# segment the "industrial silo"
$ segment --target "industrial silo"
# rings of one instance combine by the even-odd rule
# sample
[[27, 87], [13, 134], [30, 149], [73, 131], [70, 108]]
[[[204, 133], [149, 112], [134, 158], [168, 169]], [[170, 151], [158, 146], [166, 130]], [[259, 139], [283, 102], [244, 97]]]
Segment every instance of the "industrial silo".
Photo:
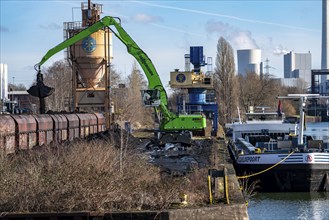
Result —
[[86, 88], [97, 88], [104, 75], [106, 71], [108, 58], [108, 49], [109, 45], [104, 43], [109, 41], [109, 34], [103, 30], [99, 30], [70, 47], [71, 58], [76, 66], [76, 69], [79, 74], [82, 86]]
[[0, 97], [1, 101], [4, 101], [8, 99], [8, 68], [7, 64], [0, 63]]
[[[73, 95], [72, 104], [72, 111], [105, 112], [107, 119], [107, 124], [109, 128], [110, 101], [109, 90], [110, 80], [108, 68], [111, 61], [112, 51], [112, 35], [110, 29], [106, 27], [92, 34], [71, 46], [67, 50], [67, 58], [72, 68], [72, 91]], [[82, 21], [80, 22], [64, 22], [64, 36], [65, 40], [79, 33], [79, 32], [92, 25], [100, 19], [100, 15], [102, 12], [102, 5], [91, 3], [90, 0], [86, 3], [81, 3]]]

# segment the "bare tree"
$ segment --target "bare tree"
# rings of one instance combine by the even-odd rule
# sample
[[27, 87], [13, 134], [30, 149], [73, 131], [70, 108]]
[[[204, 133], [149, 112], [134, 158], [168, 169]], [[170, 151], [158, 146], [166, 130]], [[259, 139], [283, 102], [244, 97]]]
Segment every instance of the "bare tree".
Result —
[[111, 65], [110, 68], [110, 81], [111, 87], [118, 87], [119, 84], [122, 83], [122, 79], [120, 75], [115, 68], [116, 67]]
[[175, 88], [171, 88], [171, 93], [168, 97], [168, 107], [172, 112], [176, 112], [177, 110], [177, 99], [180, 95], [185, 94], [183, 95], [187, 95], [187, 91], [183, 89]]
[[307, 84], [304, 80], [300, 78], [296, 78], [296, 82], [294, 86], [283, 86], [283, 88], [286, 92], [288, 94], [302, 94], [307, 93], [307, 89], [308, 85]]
[[65, 60], [61, 60], [53, 63], [49, 68], [45, 69], [44, 74], [44, 82], [47, 86], [55, 88], [55, 91], [51, 96], [47, 97], [46, 103], [47, 105], [47, 109], [54, 111], [61, 111], [65, 109], [65, 102], [72, 97], [72, 82], [71, 69], [67, 61]]
[[[120, 74], [118, 73], [113, 65], [110, 65], [110, 69], [108, 69], [108, 70], [110, 77], [110, 83], [111, 87], [118, 87], [118, 85], [122, 80]], [[105, 77], [103, 77], [100, 82], [99, 85], [100, 87], [104, 87], [105, 85]]]
[[147, 82], [144, 76], [139, 69], [137, 64], [138, 63], [134, 62], [132, 68], [131, 74], [127, 77], [126, 82], [126, 88], [120, 88], [115, 91], [116, 93], [113, 98], [115, 105], [117, 120], [122, 121], [128, 121], [136, 127], [147, 125], [153, 122], [152, 117], [152, 109], [146, 109], [143, 104], [141, 98], [141, 90], [147, 89]]
[[146, 89], [147, 87], [147, 82], [138, 67], [136, 60], [133, 64], [131, 74], [127, 77], [126, 82], [127, 87], [119, 87], [114, 90], [112, 95], [115, 106], [116, 123], [120, 125], [120, 172], [122, 175], [124, 167], [123, 168], [124, 161], [127, 155], [127, 149], [129, 136], [124, 137], [124, 133], [123, 128], [126, 122], [130, 122], [131, 125], [136, 128], [143, 126], [153, 121], [152, 118], [152, 109], [146, 109], [143, 104], [141, 98], [141, 90]]
[[230, 121], [232, 117], [232, 113], [236, 106], [236, 90], [234, 89], [236, 84], [235, 81], [235, 68], [234, 55], [233, 50], [230, 44], [222, 37], [218, 41], [217, 48], [216, 65], [214, 75], [214, 82], [219, 108], [219, 121], [222, 123], [226, 123]]
[[[296, 82], [295, 86], [281, 86], [280, 88], [279, 95], [284, 96], [288, 95], [289, 94], [300, 94], [307, 93], [307, 83], [302, 79], [297, 79], [297, 84]], [[282, 109], [285, 114], [285, 115], [289, 116], [292, 115], [296, 115], [298, 112], [299, 107], [299, 103], [292, 100], [287, 99], [282, 102]]]
[[239, 98], [239, 102], [245, 112], [248, 112], [250, 106], [266, 106], [274, 108], [276, 104], [274, 101], [281, 92], [280, 91], [281, 86], [269, 75], [266, 75], [260, 79], [260, 76], [255, 73], [250, 72], [245, 76], [239, 76], [238, 80], [239, 84], [240, 93]]

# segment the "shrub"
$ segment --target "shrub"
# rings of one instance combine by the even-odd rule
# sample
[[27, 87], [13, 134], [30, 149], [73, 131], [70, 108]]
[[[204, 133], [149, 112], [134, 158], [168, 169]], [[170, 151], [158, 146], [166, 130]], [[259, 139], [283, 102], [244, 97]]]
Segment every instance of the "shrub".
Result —
[[[120, 154], [120, 149], [113, 146], [108, 140], [92, 140], [88, 142], [80, 141], [63, 146], [48, 148], [44, 147], [37, 150], [24, 151], [12, 156], [0, 157], [0, 212], [30, 212], [79, 211], [83, 210], [94, 211], [108, 211], [149, 209], [158, 210], [169, 208], [171, 204], [179, 201], [179, 193], [183, 191], [189, 191], [192, 205], [206, 200], [206, 190], [205, 181], [195, 181], [201, 179], [196, 175], [207, 175], [202, 172], [192, 174], [188, 177], [182, 177], [178, 178], [161, 176], [158, 168], [148, 163], [146, 157], [132, 147], [127, 147], [125, 155]], [[120, 164], [120, 155], [123, 156]]]

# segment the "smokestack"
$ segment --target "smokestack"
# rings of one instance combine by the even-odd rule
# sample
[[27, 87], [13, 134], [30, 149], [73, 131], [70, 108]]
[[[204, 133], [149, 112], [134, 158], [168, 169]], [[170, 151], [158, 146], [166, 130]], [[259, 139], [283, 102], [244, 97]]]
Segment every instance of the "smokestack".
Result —
[[[321, 69], [328, 69], [329, 60], [328, 59], [328, 19], [327, 15], [328, 9], [328, 0], [322, 0], [322, 46]], [[321, 77], [321, 81], [322, 83], [326, 81], [328, 78], [328, 76], [324, 75], [322, 76]]]

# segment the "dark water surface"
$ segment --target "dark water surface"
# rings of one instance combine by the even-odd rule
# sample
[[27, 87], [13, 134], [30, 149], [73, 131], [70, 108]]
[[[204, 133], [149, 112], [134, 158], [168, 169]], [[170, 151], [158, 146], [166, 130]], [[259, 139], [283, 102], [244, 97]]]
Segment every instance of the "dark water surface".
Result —
[[302, 220], [329, 220], [329, 192], [325, 193], [259, 193], [249, 201], [248, 212], [250, 220], [262, 220], [287, 219], [291, 220], [295, 219]]

